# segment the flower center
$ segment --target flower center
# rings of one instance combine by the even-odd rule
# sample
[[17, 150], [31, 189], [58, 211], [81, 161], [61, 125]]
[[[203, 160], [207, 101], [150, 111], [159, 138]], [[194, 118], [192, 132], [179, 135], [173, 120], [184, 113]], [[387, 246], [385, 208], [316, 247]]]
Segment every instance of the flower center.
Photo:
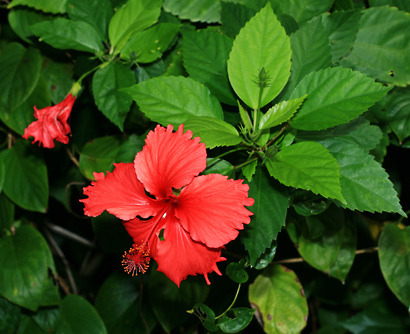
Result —
[[123, 256], [122, 265], [127, 273], [133, 276], [137, 276], [138, 272], [145, 273], [149, 266], [150, 258], [149, 253], [149, 249], [147, 249], [147, 245], [144, 243], [140, 245], [134, 244], [132, 248], [127, 252], [125, 252]]

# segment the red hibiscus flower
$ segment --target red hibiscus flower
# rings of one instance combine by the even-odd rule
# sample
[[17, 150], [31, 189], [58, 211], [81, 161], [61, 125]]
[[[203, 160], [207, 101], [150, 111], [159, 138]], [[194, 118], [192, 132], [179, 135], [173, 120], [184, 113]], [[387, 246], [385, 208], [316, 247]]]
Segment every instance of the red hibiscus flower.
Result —
[[85, 205], [84, 214], [91, 216], [97, 216], [105, 210], [123, 220], [125, 227], [135, 243], [129, 253], [124, 255], [123, 263], [127, 272], [135, 274], [139, 271], [145, 272], [150, 257], [158, 262], [158, 269], [179, 286], [181, 281], [189, 275], [203, 274], [209, 285], [208, 274], [214, 271], [220, 275], [216, 263], [225, 260], [221, 255], [221, 249], [229, 242], [237, 237], [244, 224], [249, 223], [252, 213], [244, 207], [253, 205], [254, 200], [248, 197], [249, 187], [240, 180], [233, 180], [218, 174], [197, 176], [206, 168], [206, 151], [205, 146], [198, 137], [192, 139], [192, 131], [183, 132], [183, 124], [174, 133], [171, 124], [166, 128], [159, 126], [148, 134], [143, 150], [137, 154], [134, 163], [123, 163], [115, 164], [115, 170], [111, 173], [93, 173], [96, 181], [84, 189], [84, 193], [88, 198], [81, 200]]
[[37, 120], [33, 122], [25, 129], [23, 138], [27, 140], [30, 136], [34, 137], [33, 143], [38, 141], [40, 146], [41, 144], [46, 148], [52, 148], [55, 146], [54, 139], [64, 144], [69, 143], [69, 137], [67, 136], [71, 130], [67, 122], [68, 118], [70, 115], [76, 97], [69, 93], [63, 101], [53, 106], [50, 106], [39, 110], [34, 106], [34, 115]]

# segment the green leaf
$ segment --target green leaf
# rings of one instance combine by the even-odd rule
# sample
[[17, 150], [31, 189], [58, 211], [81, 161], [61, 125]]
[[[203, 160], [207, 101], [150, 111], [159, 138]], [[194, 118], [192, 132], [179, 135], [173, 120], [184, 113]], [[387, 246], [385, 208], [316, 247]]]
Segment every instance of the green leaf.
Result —
[[218, 330], [218, 328], [215, 323], [215, 314], [212, 309], [211, 309], [207, 306], [203, 304], [196, 304], [193, 308], [192, 310], [186, 312], [196, 315], [202, 323], [205, 328], [211, 332], [219, 331]]
[[245, 130], [245, 132], [250, 132], [252, 128], [252, 123], [250, 117], [248, 113], [243, 107], [239, 101], [238, 102], [238, 107], [240, 115], [241, 120]]
[[22, 314], [21, 320], [17, 331], [18, 334], [44, 334], [47, 333], [43, 331], [36, 323], [33, 319], [33, 318], [25, 314]]
[[118, 162], [116, 163], [123, 162], [128, 163], [133, 161], [137, 152], [141, 150], [143, 145], [142, 141], [138, 141], [135, 137], [130, 137], [127, 141], [123, 142], [118, 138], [114, 136], [109, 136], [95, 139], [86, 144], [81, 152], [79, 162], [79, 167], [82, 174], [88, 179], [93, 180], [93, 172], [104, 172], [113, 170], [113, 163]]
[[307, 74], [331, 66], [331, 52], [329, 38], [329, 33], [325, 30], [323, 25], [320, 20], [320, 16], [305, 24], [298, 30], [290, 36], [290, 40], [292, 53], [292, 58], [291, 75], [288, 83], [286, 96], [289, 96], [296, 86]]
[[0, 113], [3, 115], [9, 113], [18, 107], [27, 100], [30, 95], [34, 90], [40, 77], [41, 61], [41, 56], [38, 50], [30, 48], [26, 49], [21, 45], [17, 43], [9, 43], [2, 51], [0, 57]]
[[113, 62], [100, 69], [93, 75], [92, 88], [95, 102], [99, 110], [113, 123], [123, 132], [123, 124], [131, 106], [132, 99], [120, 89], [123, 88], [128, 87], [135, 83], [135, 78], [132, 71], [127, 66]]
[[[323, 213], [319, 215], [309, 216], [292, 222], [293, 227], [289, 226], [288, 230], [293, 242], [297, 244], [297, 248], [301, 256], [313, 267], [325, 273], [342, 281], [346, 279], [354, 260], [356, 248], [356, 228], [354, 222], [344, 215], [342, 209], [335, 206], [331, 206]], [[297, 232], [290, 233], [294, 228]]]
[[[290, 75], [290, 63], [291, 52], [289, 39], [281, 25], [273, 13], [269, 3], [246, 24], [235, 38], [228, 62], [228, 73], [231, 84], [237, 95], [250, 107], [254, 109], [262, 107], [273, 100], [280, 92], [285, 85]], [[260, 98], [259, 76], [263, 68], [267, 74], [267, 83], [263, 89]]]
[[394, 224], [390, 223], [385, 225], [379, 240], [379, 252], [380, 268], [385, 279], [389, 287], [400, 301], [408, 308], [410, 308], [410, 281], [403, 278], [410, 277], [410, 227], [400, 228]]
[[352, 50], [347, 58], [348, 61], [354, 65], [356, 69], [368, 75], [381, 81], [401, 86], [407, 86], [410, 82], [410, 65], [408, 61], [408, 56], [410, 52], [410, 41], [409, 34], [407, 29], [410, 24], [410, 14], [400, 11], [396, 8], [386, 6], [384, 7], [376, 7], [364, 10], [362, 12], [359, 29]]
[[272, 261], [275, 255], [276, 255], [277, 245], [276, 241], [273, 241], [271, 246], [258, 258], [253, 266], [253, 268], [260, 270], [266, 268]]
[[186, 321], [189, 316], [186, 311], [193, 308], [194, 304], [203, 303], [207, 296], [209, 291], [208, 287], [204, 283], [203, 278], [192, 278], [182, 281], [179, 288], [161, 272], [152, 270], [150, 276], [149, 293], [149, 297], [153, 311], [162, 328], [167, 332], [169, 332]]
[[[3, 234], [4, 230], [9, 230], [13, 224], [14, 220], [14, 216], [15, 210], [14, 204], [3, 194], [0, 193], [0, 236]], [[2, 165], [0, 163], [0, 171]]]
[[367, 153], [361, 148], [356, 145], [347, 143], [340, 140], [334, 140], [336, 141], [323, 143], [337, 160], [340, 168], [340, 182], [343, 196], [346, 201], [346, 207], [352, 210], [375, 212], [396, 212], [405, 216], [398, 199], [397, 194], [393, 187], [393, 185], [388, 178], [388, 175], [379, 163], [375, 161], [373, 156]]
[[241, 169], [242, 173], [249, 183], [250, 181], [251, 183], [254, 174], [255, 174], [258, 163], [257, 159], [254, 160], [243, 167]]
[[164, 0], [164, 10], [173, 14], [177, 16], [181, 19], [187, 19], [193, 22], [220, 22], [220, 0], [198, 0], [194, 1], [188, 0]]
[[275, 105], [266, 112], [262, 117], [259, 124], [259, 130], [268, 129], [274, 127], [283, 123], [289, 120], [296, 112], [303, 102], [307, 95], [301, 97], [293, 100], [287, 101], [283, 101]]
[[75, 21], [60, 17], [53, 20], [37, 23], [31, 26], [31, 29], [34, 35], [39, 36], [41, 40], [58, 49], [70, 49], [94, 53], [102, 51], [103, 47], [100, 36], [94, 28], [87, 23], [80, 21]]
[[382, 6], [391, 5], [389, 6], [396, 7], [405, 12], [410, 12], [410, 1], [408, 0], [369, 0], [369, 3], [371, 7]]
[[145, 81], [124, 90], [137, 102], [144, 114], [152, 120], [166, 126], [169, 124], [176, 126], [180, 125], [193, 116], [206, 116], [223, 120], [223, 112], [219, 102], [209, 91], [206, 87], [194, 80], [189, 78], [179, 77], [165, 77], [163, 76]]
[[31, 10], [33, 9], [29, 9], [22, 7], [24, 8], [17, 8], [10, 11], [8, 15], [8, 21], [11, 27], [15, 33], [27, 43], [32, 44], [32, 38], [33, 34], [30, 28], [31, 25], [35, 24], [43, 21], [52, 19], [54, 17], [51, 15], [47, 15], [39, 11]]
[[26, 308], [34, 311], [42, 304], [42, 300], [48, 286], [48, 269], [54, 269], [51, 252], [46, 242], [40, 233], [30, 225], [26, 225], [16, 229], [15, 235], [6, 236], [0, 239], [0, 265], [2, 269], [0, 272], [0, 294], [12, 302]]
[[242, 139], [237, 131], [233, 126], [226, 122], [222, 120], [215, 118], [203, 116], [204, 117], [191, 117], [187, 119], [184, 123], [184, 130], [191, 129], [195, 137], [201, 137], [201, 142], [205, 143], [207, 148], [213, 148], [217, 146], [232, 146], [240, 143]]
[[44, 12], [49, 12], [55, 14], [61, 13], [65, 13], [66, 11], [66, 6], [67, 0], [13, 0], [8, 6], [8, 8], [12, 8], [19, 5], [28, 6]]
[[242, 27], [256, 14], [255, 10], [248, 7], [239, 3], [221, 1], [221, 11], [222, 31], [231, 37], [235, 37], [239, 32]]
[[229, 83], [227, 71], [227, 60], [233, 43], [232, 39], [223, 34], [218, 31], [208, 28], [208, 29], [197, 31], [192, 31], [186, 30], [183, 34], [183, 59], [185, 68], [191, 77], [207, 86], [210, 90], [221, 102], [232, 105], [236, 105], [236, 101], [231, 87]]
[[60, 308], [56, 307], [52, 307], [54, 308], [42, 308], [37, 311], [37, 313], [32, 316], [33, 319], [39, 327], [47, 333], [51, 333], [56, 331], [57, 326], [60, 319]]
[[21, 318], [21, 312], [19, 307], [5, 299], [0, 297], [0, 332], [3, 334], [11, 334], [16, 333], [16, 330], [19, 325]]
[[273, 265], [264, 270], [249, 287], [249, 298], [252, 308], [256, 308], [256, 316], [263, 318], [263, 323], [264, 331], [269, 334], [288, 333], [299, 333], [306, 325], [308, 313], [308, 308], [306, 299], [302, 288], [297, 277], [293, 271], [285, 267], [278, 265]]
[[248, 281], [249, 277], [249, 276], [245, 269], [245, 262], [246, 261], [242, 260], [241, 261], [237, 263], [233, 262], [229, 263], [226, 269], [226, 275], [232, 280], [237, 283], [244, 283]]
[[[42, 77], [47, 78], [46, 85], [50, 94], [51, 101], [56, 104], [64, 100], [74, 83], [73, 74], [73, 65], [69, 63], [65, 63], [57, 62], [49, 58], [45, 58], [43, 62], [42, 71]], [[38, 104], [38, 102], [30, 106], [31, 107]]]
[[132, 277], [122, 273], [115, 272], [103, 283], [96, 297], [95, 307], [102, 319], [109, 333], [120, 333], [124, 334], [145, 333], [153, 328], [156, 322], [153, 314], [149, 306], [146, 293], [141, 295], [141, 289], [142, 279], [139, 277]]
[[345, 202], [341, 192], [339, 168], [336, 160], [325, 147], [320, 144], [313, 142], [302, 142], [285, 147], [275, 156], [266, 160], [266, 165], [270, 175], [287, 186], [308, 190], [327, 198], [332, 198]]
[[168, 47], [174, 39], [180, 28], [181, 24], [169, 23], [159, 23], [141, 32], [137, 32], [130, 38], [121, 51], [121, 58], [134, 61], [138, 63], [149, 63], [159, 58]]
[[306, 21], [317, 15], [328, 11], [332, 5], [333, 1], [331, 0], [290, 0], [286, 1], [276, 1], [272, 2], [273, 8], [276, 14], [282, 13], [290, 15], [299, 23]]
[[250, 184], [249, 197], [255, 200], [254, 205], [248, 209], [254, 213], [250, 223], [241, 234], [241, 240], [249, 254], [251, 266], [255, 265], [256, 261], [267, 248], [271, 246], [272, 240], [276, 239], [278, 233], [285, 224], [286, 216], [289, 205], [289, 197], [282, 189], [267, 176], [263, 170], [258, 168]]
[[47, 168], [45, 163], [36, 150], [28, 143], [18, 139], [12, 148], [1, 152], [0, 158], [3, 162], [5, 169], [4, 193], [15, 203], [22, 208], [33, 211], [44, 212], [46, 211], [48, 199], [48, 187]]
[[80, 333], [97, 334], [103, 334], [108, 333], [99, 315], [91, 304], [83, 298], [77, 295], [70, 295], [65, 297], [61, 304], [61, 318], [56, 331], [57, 334], [76, 334]]
[[387, 104], [386, 103], [385, 107], [387, 111], [388, 122], [393, 131], [398, 138], [400, 143], [404, 142], [406, 138], [410, 137], [410, 90], [405, 90], [395, 91], [389, 96]]
[[129, 0], [118, 10], [112, 18], [109, 24], [108, 33], [111, 47], [119, 52], [132, 35], [137, 32], [145, 29], [157, 22], [161, 10], [162, 0]]
[[233, 308], [229, 310], [227, 314], [218, 320], [218, 327], [225, 333], [237, 333], [244, 329], [248, 326], [252, 319], [255, 312], [255, 310], [243, 307], [239, 308]]
[[[219, 174], [226, 175], [231, 178], [235, 177], [234, 176], [234, 168], [232, 164], [225, 160], [221, 159], [207, 158], [207, 168], [201, 173], [205, 175], [215, 173]], [[214, 161], [212, 162], [210, 164], [210, 161]]]
[[100, 1], [88, 0], [77, 1], [75, 0], [67, 0], [67, 11], [68, 15], [71, 20], [80, 22], [84, 22], [91, 26], [98, 34], [101, 40], [107, 41], [107, 36], [108, 24], [113, 14], [112, 6], [110, 0], [98, 0]]
[[360, 73], [339, 67], [320, 70], [305, 76], [292, 93], [290, 98], [296, 98], [308, 93], [308, 98], [303, 104], [300, 110], [291, 121], [291, 126], [297, 129], [304, 130], [319, 130], [326, 129], [341, 124], [346, 123], [357, 117], [379, 100], [392, 88], [380, 84]]
[[[0, 119], [9, 127], [18, 133], [22, 135], [30, 123], [35, 120], [34, 117], [34, 105], [39, 109], [49, 106], [51, 102], [49, 94], [49, 90], [47, 86], [47, 83], [43, 77], [40, 77], [37, 85], [34, 90], [28, 98], [20, 105], [14, 109], [0, 113]], [[59, 102], [63, 100], [57, 101]]]

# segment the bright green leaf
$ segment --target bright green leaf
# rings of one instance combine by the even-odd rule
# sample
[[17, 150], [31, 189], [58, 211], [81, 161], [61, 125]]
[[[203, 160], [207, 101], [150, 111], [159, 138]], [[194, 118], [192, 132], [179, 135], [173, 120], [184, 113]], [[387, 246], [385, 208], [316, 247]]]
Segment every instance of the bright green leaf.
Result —
[[141, 31], [157, 22], [161, 10], [162, 0], [129, 0], [119, 9], [117, 11], [110, 21], [108, 33], [111, 46], [119, 52], [131, 36], [136, 32]]
[[240, 143], [242, 139], [237, 131], [233, 126], [226, 122], [222, 120], [210, 117], [202, 116], [204, 117], [191, 117], [187, 119], [184, 123], [184, 129], [188, 129], [192, 131], [195, 137], [201, 137], [201, 142], [205, 143], [207, 148], [213, 148], [217, 146], [232, 146]]
[[135, 78], [131, 70], [126, 66], [119, 63], [110, 63], [109, 65], [99, 69], [93, 76], [92, 89], [96, 105], [103, 114], [122, 131], [123, 129], [123, 124], [131, 106], [132, 99], [120, 89], [123, 88], [128, 87], [135, 83]]
[[343, 196], [347, 203], [347, 208], [354, 210], [374, 212], [396, 212], [405, 215], [402, 209], [396, 192], [391, 182], [388, 178], [388, 175], [379, 163], [375, 161], [373, 156], [367, 153], [361, 148], [356, 145], [347, 143], [340, 140], [336, 140], [323, 143], [337, 160], [340, 168], [340, 181]]
[[92, 305], [82, 297], [75, 295], [70, 295], [65, 297], [61, 304], [61, 318], [55, 334], [76, 334], [80, 333], [97, 334], [106, 334], [107, 332], [105, 325]]
[[49, 12], [55, 14], [61, 13], [65, 13], [66, 11], [66, 6], [67, 0], [13, 0], [8, 6], [8, 8], [12, 8], [19, 5], [28, 6], [44, 12]]
[[271, 246], [272, 242], [277, 236], [280, 231], [285, 224], [286, 216], [289, 205], [289, 198], [287, 194], [265, 174], [263, 170], [259, 168], [253, 178], [250, 184], [249, 197], [255, 200], [254, 205], [248, 209], [254, 213], [249, 225], [246, 226], [244, 232], [241, 233], [241, 240], [249, 254], [251, 265], [255, 265], [256, 261], [267, 248]]
[[[343, 209], [332, 206], [319, 215], [309, 216], [293, 222], [296, 233], [289, 233], [293, 242], [297, 243], [297, 248], [301, 256], [312, 266], [339, 280], [344, 281], [353, 263], [356, 249], [356, 228], [354, 222], [349, 219], [348, 216], [343, 214]], [[319, 229], [322, 232], [316, 233], [314, 231]], [[289, 231], [294, 230], [290, 226]]]
[[115, 272], [103, 283], [96, 297], [95, 307], [102, 319], [109, 333], [115, 332], [124, 334], [145, 333], [148, 329], [152, 329], [156, 322], [147, 300], [148, 296], [144, 294], [141, 297], [140, 290], [140, 286], [143, 280], [139, 277], [136, 278], [128, 276], [124, 273], [119, 273]]
[[38, 50], [30, 48], [26, 49], [21, 45], [17, 43], [9, 43], [2, 51], [0, 57], [0, 113], [2, 114], [9, 113], [24, 103], [34, 90], [40, 77], [41, 61], [41, 56]]
[[241, 169], [243, 175], [244, 175], [248, 182], [251, 182], [254, 174], [255, 174], [258, 163], [257, 159], [254, 160], [243, 167]]
[[296, 112], [306, 97], [306, 95], [299, 98], [293, 100], [287, 101], [283, 101], [275, 105], [266, 112], [262, 117], [259, 123], [259, 130], [268, 129], [274, 127], [283, 123], [289, 120]]
[[49, 248], [46, 242], [40, 233], [30, 225], [26, 225], [17, 229], [14, 235], [7, 236], [0, 239], [0, 265], [2, 269], [0, 272], [0, 294], [12, 302], [19, 305], [34, 311], [42, 304], [42, 300], [48, 286], [48, 274], [49, 266], [52, 270], [54, 265], [49, 263], [52, 256]]
[[208, 29], [197, 31], [185, 31], [183, 34], [183, 59], [185, 68], [191, 77], [207, 86], [214, 95], [222, 102], [232, 105], [236, 105], [234, 94], [228, 80], [227, 67], [227, 60], [233, 44], [233, 40], [225, 35], [215, 30]]
[[1, 152], [0, 158], [3, 162], [5, 169], [5, 178], [3, 191], [13, 202], [24, 209], [41, 212], [45, 212], [47, 207], [48, 199], [48, 187], [47, 168], [43, 159], [39, 156], [38, 151], [31, 147], [31, 144], [22, 140], [18, 140], [12, 148]]
[[[246, 24], [235, 38], [228, 62], [228, 73], [230, 82], [236, 93], [248, 106], [254, 109], [265, 105], [273, 100], [280, 92], [285, 85], [290, 75], [291, 56], [290, 41], [283, 28], [273, 13], [269, 3]], [[259, 81], [259, 76], [263, 68], [267, 74], [267, 82], [259, 99], [260, 92]]]
[[147, 63], [152, 62], [159, 58], [168, 47], [174, 39], [180, 28], [180, 24], [170, 23], [160, 23], [143, 31], [135, 33], [127, 42], [121, 51], [121, 58], [124, 59], [133, 61], [137, 63]]
[[135, 100], [147, 117], [154, 121], [166, 126], [170, 124], [177, 126], [183, 123], [192, 116], [206, 116], [223, 120], [223, 112], [219, 102], [209, 91], [206, 87], [194, 80], [189, 78], [179, 77], [163, 77], [155, 78], [140, 83], [124, 90]]
[[410, 62], [408, 61], [410, 52], [410, 41], [408, 28], [410, 24], [410, 14], [400, 11], [396, 8], [386, 6], [384, 7], [376, 7], [364, 10], [360, 20], [359, 30], [356, 37], [353, 48], [346, 59], [354, 65], [356, 69], [368, 75], [381, 81], [401, 86], [407, 86], [410, 82]]
[[396, 225], [390, 223], [385, 225], [379, 240], [379, 252], [380, 268], [388, 286], [402, 303], [409, 309], [410, 307], [410, 281], [404, 278], [410, 277], [410, 227], [400, 228]]
[[76, 21], [80, 22], [84, 22], [88, 24], [97, 32], [100, 37], [100, 39], [106, 41], [107, 37], [108, 24], [113, 14], [112, 6], [110, 0], [101, 0], [97, 1], [91, 0], [83, 0], [79, 1], [75, 0], [67, 0], [67, 12], [70, 19]]
[[385, 86], [360, 73], [339, 67], [320, 70], [305, 76], [292, 93], [290, 98], [296, 98], [308, 93], [308, 98], [303, 104], [299, 111], [291, 121], [291, 126], [297, 129], [304, 130], [319, 130], [326, 129], [341, 124], [346, 123], [357, 117], [365, 111], [384, 96], [391, 88]]
[[53, 20], [36, 23], [30, 27], [34, 35], [39, 36], [41, 40], [58, 49], [71, 49], [94, 53], [102, 51], [103, 47], [101, 38], [96, 30], [86, 22], [69, 20], [68, 19], [59, 17]]
[[294, 333], [299, 333], [306, 325], [308, 313], [307, 301], [298, 279], [293, 271], [285, 267], [278, 265], [273, 265], [264, 270], [249, 287], [249, 300], [252, 307], [257, 309], [256, 316], [263, 318], [263, 323], [264, 331], [269, 334]]
[[271, 176], [287, 186], [308, 190], [328, 198], [338, 199], [343, 202], [345, 202], [341, 193], [339, 167], [336, 160], [325, 147], [320, 144], [313, 142], [302, 142], [285, 147], [275, 156], [266, 160], [266, 165]]
[[164, 10], [173, 14], [177, 16], [181, 19], [187, 19], [194, 22], [198, 21], [203, 22], [220, 22], [220, 0], [198, 0], [194, 1], [190, 0], [164, 0]]

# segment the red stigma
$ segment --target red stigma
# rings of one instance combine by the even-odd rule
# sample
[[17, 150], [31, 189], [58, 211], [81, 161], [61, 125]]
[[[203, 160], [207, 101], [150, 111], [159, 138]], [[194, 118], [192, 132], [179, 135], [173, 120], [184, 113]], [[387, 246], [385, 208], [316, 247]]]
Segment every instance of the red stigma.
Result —
[[122, 262], [121, 263], [127, 273], [133, 276], [137, 276], [138, 272], [145, 273], [149, 265], [150, 260], [149, 253], [149, 249], [147, 249], [146, 244], [142, 244], [138, 246], [138, 245], [134, 244], [133, 246], [129, 251], [124, 253]]

